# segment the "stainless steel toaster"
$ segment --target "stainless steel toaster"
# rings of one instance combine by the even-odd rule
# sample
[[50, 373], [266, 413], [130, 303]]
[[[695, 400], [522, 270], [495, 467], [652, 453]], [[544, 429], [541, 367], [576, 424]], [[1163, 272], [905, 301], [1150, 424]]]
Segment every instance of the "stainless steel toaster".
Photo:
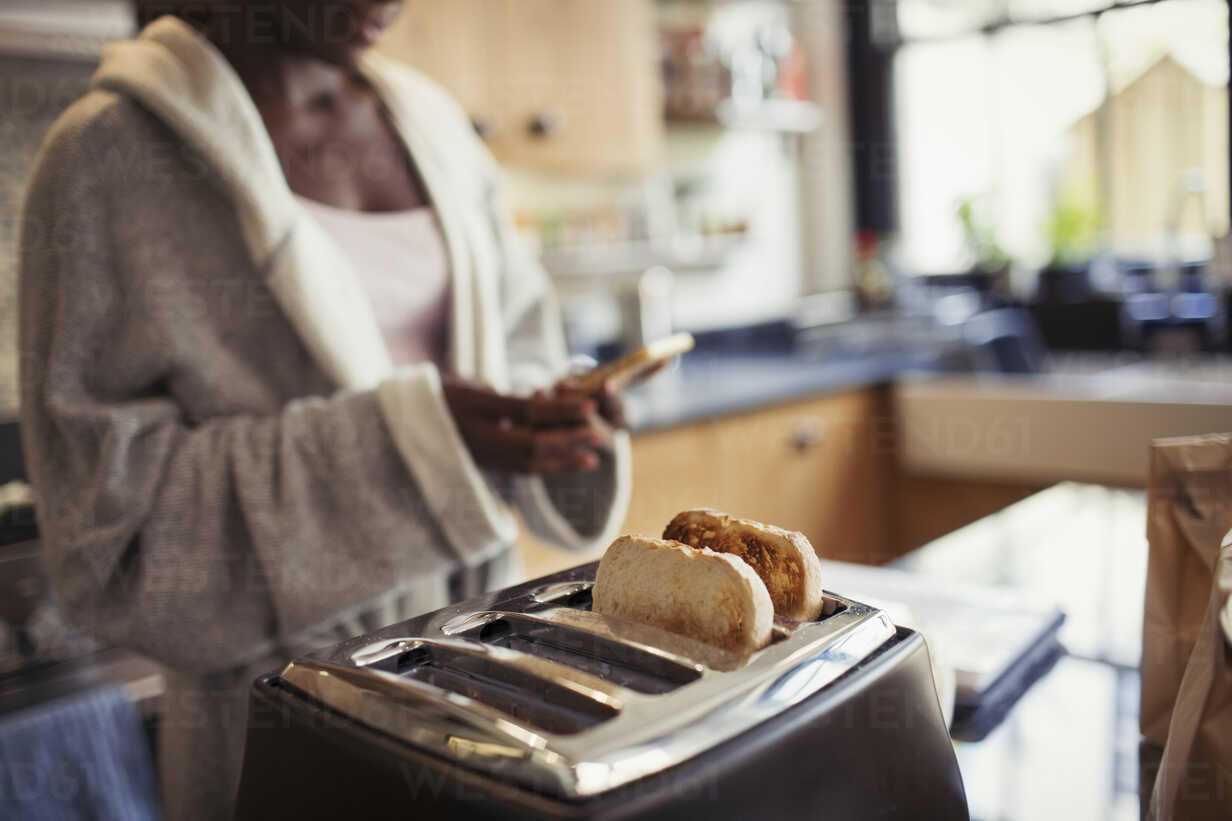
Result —
[[297, 659], [254, 684], [237, 819], [370, 817], [449, 818], [686, 818], [967, 819], [962, 782], [934, 689], [926, 648], [920, 635], [895, 626], [877, 609], [828, 592], [823, 616], [814, 622], [776, 625], [772, 644], [745, 659], [659, 630], [590, 612], [590, 592], [597, 564], [589, 564], [436, 611]]

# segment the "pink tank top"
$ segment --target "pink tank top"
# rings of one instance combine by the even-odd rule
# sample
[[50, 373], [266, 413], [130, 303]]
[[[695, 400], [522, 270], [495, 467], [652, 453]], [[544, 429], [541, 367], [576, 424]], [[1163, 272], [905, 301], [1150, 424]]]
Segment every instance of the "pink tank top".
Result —
[[431, 206], [396, 212], [363, 212], [338, 208], [295, 195], [296, 199], [335, 241], [349, 260], [370, 301], [376, 320], [395, 365], [432, 362], [444, 370], [447, 366], [450, 304], [450, 273], [447, 253], [435, 211]]

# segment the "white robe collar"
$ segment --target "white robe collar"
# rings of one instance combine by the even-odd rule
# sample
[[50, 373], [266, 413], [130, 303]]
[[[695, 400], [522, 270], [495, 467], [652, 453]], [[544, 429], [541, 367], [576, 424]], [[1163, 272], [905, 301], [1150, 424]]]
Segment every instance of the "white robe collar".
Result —
[[[124, 93], [149, 108], [207, 161], [230, 191], [249, 252], [277, 302], [320, 367], [340, 388], [363, 389], [375, 386], [394, 372], [393, 364], [364, 290], [342, 251], [295, 199], [288, 185], [263, 120], [239, 76], [215, 46], [185, 22], [166, 16], [147, 26], [137, 40], [107, 45], [93, 87]], [[389, 61], [369, 55], [360, 67], [383, 99], [422, 176], [440, 221], [450, 262], [453, 300], [451, 354], [454, 371], [465, 377], [503, 381], [489, 360], [480, 367], [473, 319], [483, 295], [475, 295], [470, 256], [460, 219], [443, 178], [442, 162], [419, 123], [405, 84], [398, 85]]]

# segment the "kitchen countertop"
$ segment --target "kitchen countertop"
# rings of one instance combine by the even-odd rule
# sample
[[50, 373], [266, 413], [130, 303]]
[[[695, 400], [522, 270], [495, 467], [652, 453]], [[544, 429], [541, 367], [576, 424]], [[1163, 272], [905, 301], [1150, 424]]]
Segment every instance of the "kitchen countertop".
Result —
[[1135, 361], [1114, 357], [1086, 360], [1054, 354], [1045, 373], [1026, 375], [978, 373], [932, 375], [898, 380], [894, 392], [901, 436], [901, 458], [906, 469], [922, 474], [1043, 483], [1071, 479], [1138, 487], [1146, 483], [1150, 445], [1154, 439], [1226, 431], [1232, 396], [1232, 358], [1211, 355]]
[[1058, 818], [1100, 818], [1109, 821], [1138, 821], [1137, 779], [1139, 668], [1147, 557], [1145, 493], [1069, 482], [1050, 488], [939, 539], [897, 560], [893, 566], [942, 585], [973, 584], [1059, 605], [1068, 616], [1059, 637], [1069, 653], [1014, 706], [1004, 723], [981, 741], [956, 745], [974, 820], [1031, 821]]
[[647, 432], [816, 395], [889, 382], [907, 372], [937, 370], [941, 359], [935, 351], [896, 348], [854, 353], [840, 353], [806, 349], [798, 350], [768, 351], [750, 353], [700, 350], [683, 357], [677, 366], [627, 393], [626, 412], [633, 433]]
[[104, 686], [121, 686], [145, 719], [157, 715], [165, 687], [162, 668], [150, 660], [118, 648], [106, 648], [79, 658], [32, 666], [0, 675], [0, 716], [12, 714], [46, 703]]

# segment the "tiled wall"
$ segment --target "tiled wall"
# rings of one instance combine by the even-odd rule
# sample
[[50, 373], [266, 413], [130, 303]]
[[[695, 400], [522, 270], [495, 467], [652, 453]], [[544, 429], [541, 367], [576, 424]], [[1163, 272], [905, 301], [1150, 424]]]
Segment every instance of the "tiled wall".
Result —
[[85, 61], [0, 56], [0, 421], [14, 417], [17, 411], [18, 395], [17, 312], [17, 255], [21, 207], [30, 170], [43, 137], [60, 112], [85, 91], [95, 65]]

